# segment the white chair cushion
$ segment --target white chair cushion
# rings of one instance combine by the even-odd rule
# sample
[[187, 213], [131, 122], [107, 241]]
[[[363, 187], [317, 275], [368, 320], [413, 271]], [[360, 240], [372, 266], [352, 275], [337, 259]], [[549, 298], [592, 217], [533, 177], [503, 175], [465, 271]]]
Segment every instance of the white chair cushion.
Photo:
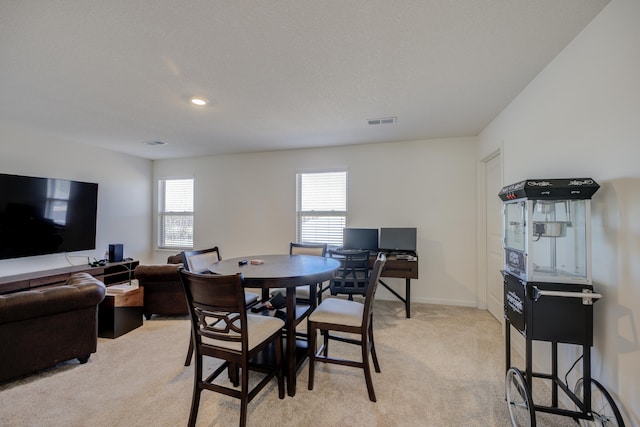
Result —
[[218, 257], [216, 252], [208, 252], [199, 254], [188, 257], [188, 261], [187, 259], [189, 270], [192, 272], [198, 273], [209, 272], [209, 267], [216, 262], [219, 262]]
[[[307, 300], [310, 298], [310, 292], [309, 285], [303, 285], [305, 286], [300, 286], [296, 287], [296, 298], [299, 298]], [[270, 289], [270, 291], [271, 296], [273, 296], [277, 293], [280, 293], [281, 295], [286, 297], [286, 288], [274, 288]]]
[[328, 323], [359, 327], [362, 325], [362, 320], [364, 309], [364, 304], [356, 301], [351, 301], [338, 298], [327, 298], [312, 312], [308, 319], [313, 322]]
[[305, 255], [322, 256], [323, 254], [323, 248], [315, 248], [300, 246], [296, 247], [291, 248], [291, 254], [294, 255]]
[[[247, 314], [248, 342], [249, 350], [250, 350], [262, 343], [274, 333], [284, 327], [284, 323], [281, 319], [274, 317], [258, 315], [253, 315]], [[230, 342], [208, 338], [203, 336], [202, 339], [203, 344], [237, 351], [241, 351], [241, 342]]]
[[245, 304], [248, 305], [252, 303], [257, 301], [260, 297], [260, 295], [252, 292], [246, 291], [244, 292], [245, 296]]

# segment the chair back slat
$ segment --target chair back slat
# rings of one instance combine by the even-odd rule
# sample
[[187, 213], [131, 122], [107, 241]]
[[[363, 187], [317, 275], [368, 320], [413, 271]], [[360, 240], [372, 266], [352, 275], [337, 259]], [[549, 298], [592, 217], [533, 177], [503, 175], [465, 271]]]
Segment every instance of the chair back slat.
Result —
[[242, 342], [242, 332], [240, 314], [238, 313], [218, 312], [214, 312], [198, 307], [194, 307], [195, 313], [198, 319], [198, 334], [204, 337], [220, 340], [234, 342]]

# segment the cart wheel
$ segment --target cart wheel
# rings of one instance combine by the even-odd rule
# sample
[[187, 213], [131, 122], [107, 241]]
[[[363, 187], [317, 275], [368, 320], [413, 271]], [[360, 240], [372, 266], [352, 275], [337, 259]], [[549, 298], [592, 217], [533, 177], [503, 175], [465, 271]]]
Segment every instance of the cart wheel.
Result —
[[[593, 420], [589, 420], [579, 419], [579, 425], [586, 427], [624, 427], [625, 425], [620, 412], [613, 399], [606, 389], [597, 381], [591, 378], [591, 408], [593, 416]], [[575, 388], [575, 394], [582, 402], [584, 393], [584, 382], [582, 377], [577, 382]]]
[[520, 370], [512, 367], [507, 371], [506, 378], [506, 395], [512, 426], [517, 427], [525, 426], [536, 427], [535, 411], [532, 399], [526, 384], [526, 381]]

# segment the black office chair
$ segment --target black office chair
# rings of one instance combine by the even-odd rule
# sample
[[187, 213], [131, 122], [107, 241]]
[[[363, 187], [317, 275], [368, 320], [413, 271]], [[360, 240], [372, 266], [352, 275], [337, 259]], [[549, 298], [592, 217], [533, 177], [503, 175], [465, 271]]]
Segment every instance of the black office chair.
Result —
[[341, 259], [341, 266], [334, 277], [330, 281], [329, 289], [332, 296], [342, 294], [348, 295], [348, 300], [353, 300], [353, 295], [366, 295], [367, 288], [369, 281], [369, 251], [347, 250], [340, 250], [339, 249], [329, 251], [330, 256]]
[[[201, 393], [204, 389], [224, 394], [241, 400], [240, 422], [241, 427], [246, 425], [248, 404], [273, 377], [277, 375], [279, 398], [284, 399], [284, 382], [282, 364], [283, 349], [282, 330], [284, 322], [276, 317], [247, 314], [247, 307], [245, 301], [242, 274], [228, 275], [196, 274], [180, 269], [180, 275], [189, 307], [191, 320], [192, 340], [195, 344], [195, 368], [193, 394], [188, 426], [194, 426], [197, 418]], [[241, 389], [224, 386], [214, 380], [226, 369], [235, 372], [234, 385], [239, 382]], [[211, 357], [225, 360], [216, 370], [203, 379], [203, 357]], [[270, 366], [256, 365], [251, 362], [260, 352], [275, 350], [275, 360]], [[253, 388], [249, 389], [249, 370], [256, 370], [267, 374]], [[237, 381], [237, 374], [242, 378]]]

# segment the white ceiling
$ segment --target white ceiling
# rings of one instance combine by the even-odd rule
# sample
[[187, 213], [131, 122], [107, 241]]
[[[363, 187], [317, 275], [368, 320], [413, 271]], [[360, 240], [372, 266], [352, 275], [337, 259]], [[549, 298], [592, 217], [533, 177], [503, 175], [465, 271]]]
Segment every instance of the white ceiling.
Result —
[[[146, 0], [1, 0], [0, 5], [0, 121], [39, 129], [70, 141], [97, 146], [150, 159], [158, 159], [217, 154], [477, 135], [607, 4], [608, 0], [219, 0], [204, 1]], [[368, 126], [367, 118], [397, 117], [397, 124]], [[197, 108], [187, 101], [196, 94], [210, 99], [209, 106]], [[169, 144], [152, 148], [143, 142], [162, 141]]]

